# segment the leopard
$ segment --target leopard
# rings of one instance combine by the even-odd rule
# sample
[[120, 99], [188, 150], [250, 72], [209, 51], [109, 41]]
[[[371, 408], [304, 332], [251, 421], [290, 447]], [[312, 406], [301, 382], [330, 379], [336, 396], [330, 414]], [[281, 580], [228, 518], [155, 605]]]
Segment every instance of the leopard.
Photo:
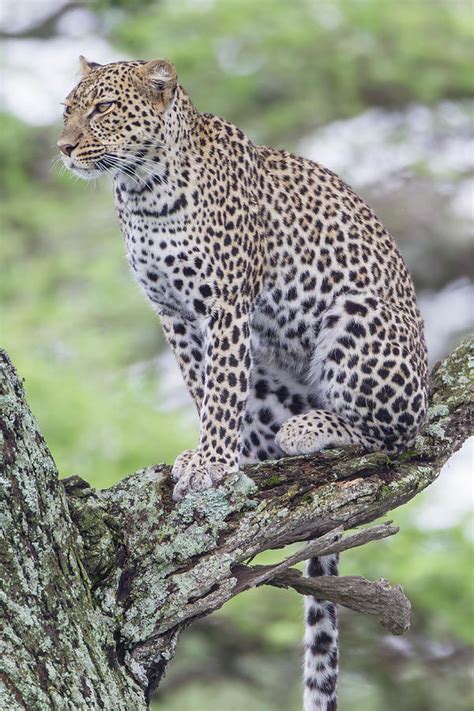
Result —
[[[81, 57], [81, 78], [65, 99], [64, 127], [57, 143], [65, 166], [84, 180], [112, 174], [115, 209], [132, 273], [160, 320], [164, 335], [174, 354], [199, 415], [200, 431], [196, 448], [179, 454], [172, 469], [174, 501], [224, 483], [245, 464], [351, 445], [393, 456], [412, 446], [427, 410], [427, 360], [423, 326], [410, 273], [394, 241], [370, 207], [336, 174], [312, 160], [256, 143], [230, 121], [198, 110], [179, 81], [174, 64], [167, 59], [122, 61], [102, 65]], [[336, 710], [339, 657], [337, 611], [333, 603], [305, 596], [304, 711], [332, 711]], [[338, 575], [337, 555], [307, 560], [306, 576]]]

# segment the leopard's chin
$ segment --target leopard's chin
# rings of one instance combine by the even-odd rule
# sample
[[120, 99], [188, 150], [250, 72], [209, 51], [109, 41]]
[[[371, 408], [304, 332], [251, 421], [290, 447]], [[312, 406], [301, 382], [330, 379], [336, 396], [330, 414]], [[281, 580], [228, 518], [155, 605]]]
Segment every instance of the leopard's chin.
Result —
[[85, 169], [76, 167], [71, 169], [74, 174], [81, 178], [85, 180], [92, 180], [97, 178], [103, 176], [103, 172], [97, 169]]
[[85, 180], [91, 180], [103, 175], [103, 171], [98, 168], [93, 167], [87, 168], [82, 167], [76, 164], [72, 158], [63, 157], [63, 162], [66, 168], [74, 174], [81, 178]]

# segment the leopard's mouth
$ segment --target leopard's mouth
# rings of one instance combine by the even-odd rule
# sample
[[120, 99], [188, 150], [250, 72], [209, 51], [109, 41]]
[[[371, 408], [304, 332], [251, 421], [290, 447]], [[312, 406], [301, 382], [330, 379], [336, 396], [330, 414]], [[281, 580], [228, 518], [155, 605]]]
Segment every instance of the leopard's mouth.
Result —
[[[86, 180], [90, 180], [109, 174], [114, 177], [119, 173], [129, 177], [136, 183], [142, 180], [146, 180], [150, 173], [150, 167], [146, 164], [146, 159], [142, 157], [137, 158], [132, 156], [117, 156], [111, 153], [106, 153], [86, 166], [80, 164], [74, 156], [68, 156], [62, 155], [62, 159], [66, 168], [79, 177]], [[135, 165], [138, 159], [139, 165]]]
[[86, 180], [94, 179], [102, 175], [105, 171], [99, 166], [100, 161], [96, 161], [90, 166], [85, 167], [78, 164], [74, 157], [62, 155], [63, 164], [64, 164], [66, 168], [79, 177]]

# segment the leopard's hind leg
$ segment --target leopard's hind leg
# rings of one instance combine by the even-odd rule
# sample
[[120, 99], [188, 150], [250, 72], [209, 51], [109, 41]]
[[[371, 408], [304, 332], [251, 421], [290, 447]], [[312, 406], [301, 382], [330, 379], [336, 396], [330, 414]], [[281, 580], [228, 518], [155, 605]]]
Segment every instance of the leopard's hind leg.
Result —
[[318, 403], [318, 409], [295, 416], [283, 424], [277, 436], [277, 443], [286, 454], [312, 453], [328, 447], [352, 444], [359, 444], [370, 450], [380, 450], [395, 453], [411, 445], [424, 419], [427, 405], [427, 365], [421, 323], [415, 316], [410, 321], [375, 295], [354, 293], [339, 297], [325, 315], [315, 345], [310, 369], [307, 375], [308, 386], [312, 388]]

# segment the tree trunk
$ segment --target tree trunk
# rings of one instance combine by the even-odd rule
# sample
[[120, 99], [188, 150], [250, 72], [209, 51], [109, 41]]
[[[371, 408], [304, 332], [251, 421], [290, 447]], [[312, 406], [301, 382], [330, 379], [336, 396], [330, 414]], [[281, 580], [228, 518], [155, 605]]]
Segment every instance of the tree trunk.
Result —
[[[397, 633], [406, 628], [409, 608], [400, 589], [358, 578], [341, 578], [336, 582], [319, 581], [323, 587], [308, 589], [308, 582], [289, 566], [315, 552], [348, 548], [395, 532], [393, 527], [377, 527], [336, 542], [338, 531], [368, 523], [415, 496], [436, 478], [442, 466], [473, 430], [468, 354], [473, 352], [473, 339], [467, 339], [432, 372], [431, 404], [425, 428], [415, 447], [393, 460], [381, 453], [367, 454], [353, 447], [250, 466], [218, 488], [188, 496], [177, 505], [171, 499], [170, 467], [157, 464], [130, 476], [109, 489], [97, 492], [78, 476], [60, 481], [52, 458], [25, 401], [24, 391], [6, 354], [0, 351], [0, 428], [3, 434], [1, 469], [1, 601], [4, 616], [0, 668], [2, 683], [1, 709], [56, 710], [108, 709], [132, 711], [146, 710], [149, 694], [158, 684], [174, 652], [180, 630], [194, 620], [221, 607], [229, 598], [257, 584], [289, 585], [302, 592], [322, 591], [325, 597], [381, 617], [381, 621]], [[262, 551], [309, 539], [320, 539], [277, 567], [250, 566], [244, 563]]]

